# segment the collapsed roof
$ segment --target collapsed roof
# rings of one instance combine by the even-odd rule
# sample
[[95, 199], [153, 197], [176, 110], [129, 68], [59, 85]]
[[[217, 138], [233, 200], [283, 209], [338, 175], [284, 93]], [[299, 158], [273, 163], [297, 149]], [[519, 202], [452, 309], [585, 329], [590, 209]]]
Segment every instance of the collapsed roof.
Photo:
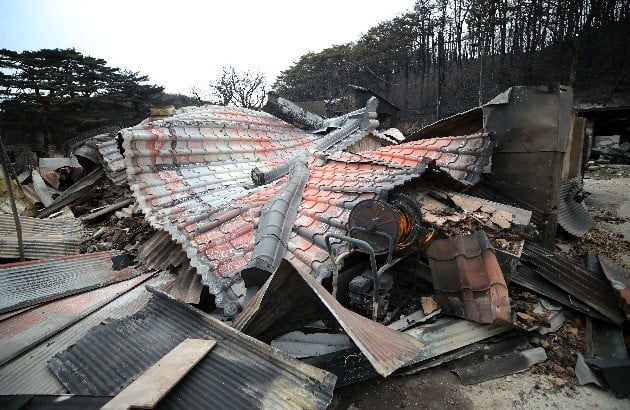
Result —
[[[324, 239], [327, 234], [344, 232], [350, 209], [361, 200], [385, 197], [390, 190], [420, 176], [432, 163], [462, 184], [470, 185], [477, 182], [492, 153], [493, 143], [487, 134], [427, 139], [354, 154], [340, 151], [371, 133], [377, 126], [374, 99], [364, 109], [327, 121], [328, 129], [308, 133], [265, 113], [241, 108], [209, 106], [190, 109], [169, 118], [145, 123], [121, 131], [129, 183], [148, 220], [157, 228], [167, 231], [183, 248], [212, 294], [216, 296], [216, 306], [226, 307], [230, 300], [243, 299], [245, 291], [241, 274], [250, 275], [257, 284], [273, 273], [283, 259], [289, 260], [298, 271], [314, 275], [319, 280], [329, 276], [331, 269]], [[338, 242], [333, 248], [339, 253], [345, 246]]]

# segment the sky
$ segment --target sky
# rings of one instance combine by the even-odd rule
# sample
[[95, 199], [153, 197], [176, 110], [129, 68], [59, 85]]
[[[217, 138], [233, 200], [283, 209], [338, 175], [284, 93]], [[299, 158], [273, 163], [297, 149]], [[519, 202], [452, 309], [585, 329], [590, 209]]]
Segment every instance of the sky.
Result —
[[270, 84], [281, 71], [288, 68], [305, 53], [319, 51], [332, 45], [355, 41], [371, 27], [413, 8], [414, 0], [315, 0], [311, 1], [263, 0], [223, 0], [219, 1], [163, 0], [0, 0], [0, 47], [18, 51], [48, 48], [74, 48], [84, 54], [104, 59], [112, 66], [139, 72], [150, 77], [150, 82], [164, 86], [166, 92], [189, 94], [193, 86], [202, 90], [217, 77], [221, 67], [231, 65], [242, 71], [249, 70], [264, 72]]

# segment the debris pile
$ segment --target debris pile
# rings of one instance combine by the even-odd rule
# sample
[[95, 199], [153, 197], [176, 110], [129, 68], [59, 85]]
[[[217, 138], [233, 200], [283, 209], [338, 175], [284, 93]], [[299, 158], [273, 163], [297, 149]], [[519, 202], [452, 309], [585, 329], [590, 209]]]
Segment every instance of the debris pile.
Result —
[[[583, 185], [584, 127], [580, 131], [571, 108], [571, 90], [513, 87], [484, 106], [441, 121], [405, 137], [398, 130], [381, 131], [374, 98], [363, 108], [335, 118], [322, 118], [277, 95], [271, 95], [264, 112], [232, 107], [208, 106], [179, 109], [174, 115], [72, 141], [66, 157], [42, 158], [19, 170], [6, 168], [4, 188], [13, 187], [16, 216], [11, 216], [2, 196], [0, 288], [0, 394], [17, 407], [28, 406], [34, 395], [71, 394], [69, 402], [84, 407], [128, 408], [133, 406], [183, 408], [196, 406], [266, 408], [326, 408], [336, 389], [371, 378], [415, 374], [444, 363], [466, 386], [528, 370], [553, 375], [556, 388], [590, 383], [628, 396], [628, 385], [619, 381], [630, 374], [630, 363], [623, 333], [630, 317], [630, 272], [609, 255], [586, 254], [582, 245], [597, 223], [583, 203], [588, 194]], [[573, 236], [580, 261], [554, 249], [556, 234]], [[599, 145], [592, 152], [610, 154], [612, 147]]]

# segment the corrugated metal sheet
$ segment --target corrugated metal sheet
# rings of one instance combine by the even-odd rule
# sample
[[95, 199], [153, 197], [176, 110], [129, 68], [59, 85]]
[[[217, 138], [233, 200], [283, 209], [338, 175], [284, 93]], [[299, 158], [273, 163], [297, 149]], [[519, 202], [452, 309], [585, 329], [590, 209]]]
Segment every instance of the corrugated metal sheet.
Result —
[[173, 241], [168, 233], [163, 231], [159, 231], [154, 234], [145, 242], [139, 247], [137, 254], [136, 259], [142, 262], [144, 266], [149, 269], [162, 270], [167, 270], [171, 267], [177, 267], [181, 265], [186, 258], [185, 254], [182, 255], [181, 245]]
[[271, 339], [290, 330], [294, 330], [307, 323], [321, 318], [321, 312], [329, 312], [370, 361], [379, 374], [387, 376], [399, 368], [418, 361], [425, 345], [403, 333], [397, 332], [345, 308], [313, 277], [309, 273], [297, 272], [285, 261], [252, 300], [235, 322], [234, 327], [263, 340]]
[[[405, 332], [425, 345], [418, 362], [393, 374], [414, 374], [418, 368], [422, 369], [435, 365], [434, 360], [462, 348], [485, 339], [492, 337], [510, 330], [508, 326], [498, 324], [484, 325], [464, 320], [451, 318], [442, 318], [431, 324], [423, 325], [409, 330]], [[354, 348], [317, 357], [306, 359], [305, 362], [331, 372], [338, 377], [337, 388], [378, 376], [370, 362], [358, 349]]]
[[[319, 279], [330, 272], [323, 238], [326, 233], [344, 232], [346, 219], [353, 204], [362, 199], [372, 198], [422, 174], [431, 160], [461, 182], [474, 183], [489, 159], [494, 143], [484, 134], [428, 140], [361, 153], [311, 154], [312, 150], [331, 152], [340, 150], [362, 138], [376, 125], [375, 113], [366, 108], [335, 119], [338, 128], [324, 136], [304, 132], [264, 113], [230, 107], [202, 107], [162, 120], [123, 130], [126, 161], [132, 188], [143, 211], [154, 226], [168, 232], [183, 248], [210, 291], [217, 296], [216, 302], [221, 308], [227, 302], [225, 291], [231, 287], [237, 296], [243, 294], [239, 274], [244, 268], [255, 268], [270, 272], [284, 256], [303, 272], [314, 272]], [[294, 224], [292, 214], [298, 201], [297, 217]], [[253, 189], [252, 176], [255, 182], [264, 186]], [[309, 172], [303, 169], [306, 162]], [[309, 174], [303, 189], [304, 178]]]
[[449, 117], [444, 118], [426, 126], [408, 136], [406, 140], [415, 140], [453, 135], [457, 135], [468, 134], [476, 132], [483, 128], [483, 112], [481, 107], [476, 107], [464, 112], [458, 113]]
[[[0, 367], [0, 395], [17, 394], [57, 394], [65, 388], [48, 368], [48, 361], [56, 354], [64, 350], [79, 340], [93, 327], [105, 321], [125, 317], [138, 311], [147, 303], [151, 295], [144, 286], [138, 286], [131, 290], [67, 328]], [[172, 280], [172, 275], [166, 274], [160, 274], [147, 280], [146, 285], [160, 288], [167, 287]]]
[[558, 222], [562, 228], [572, 235], [580, 237], [594, 227], [596, 223], [595, 219], [591, 216], [583, 202], [577, 202], [576, 197], [582, 189], [581, 179], [578, 178], [566, 181], [563, 181], [560, 188], [560, 199], [558, 209]]
[[630, 270], [622, 268], [623, 267], [617, 265], [611, 260], [605, 256], [600, 254], [598, 257], [602, 270], [606, 277], [610, 282], [613, 288], [625, 302], [628, 305], [630, 305]]
[[186, 338], [213, 338], [218, 342], [211, 352], [194, 367], [167, 395], [159, 404], [157, 408], [195, 408], [201, 406], [208, 408], [324, 408], [330, 403], [336, 377], [328, 373], [297, 361], [199, 311], [160, 292], [156, 292], [152, 299], [143, 310], [130, 317], [97, 326], [81, 340], [51, 360], [50, 367], [72, 393], [92, 395], [113, 395], [130, 383], [136, 376], [153, 364]]
[[527, 370], [532, 366], [543, 361], [547, 360], [547, 356], [543, 348], [539, 347], [522, 351], [516, 351], [506, 355], [495, 357], [485, 358], [481, 361], [470, 366], [458, 368], [454, 370], [460, 379], [463, 385], [471, 385], [509, 375]]
[[118, 147], [118, 142], [114, 138], [96, 145], [100, 156], [100, 162], [108, 178], [116, 185], [124, 185], [127, 181], [127, 177], [126, 166], [123, 155], [121, 153]]
[[479, 231], [470, 235], [455, 236], [451, 238], [433, 241], [427, 250], [435, 294], [439, 305], [445, 313], [482, 323], [493, 323], [497, 321], [509, 322], [510, 316], [510, 303], [506, 283], [491, 245], [484, 231]]
[[539, 269], [535, 266], [527, 264], [520, 265], [508, 275], [508, 280], [535, 292], [550, 299], [560, 303], [570, 308], [595, 318], [605, 320], [607, 319], [594, 309], [572, 296], [567, 292], [550, 282], [538, 273]]
[[625, 320], [618, 308], [613, 290], [605, 276], [588, 270], [570, 259], [554, 253], [530, 242], [526, 242], [521, 257], [522, 261], [537, 267], [537, 273], [543, 277], [600, 313], [613, 323], [620, 324]]
[[116, 250], [98, 253], [69, 256], [42, 261], [23, 262], [4, 265], [0, 268], [0, 313], [52, 300], [97, 288], [137, 276], [139, 272], [131, 267], [115, 270], [113, 266], [113, 260], [124, 255]]
[[0, 322], [0, 366], [26, 350], [55, 334], [96, 310], [112, 300], [148, 279], [153, 274], [145, 273], [131, 279], [101, 288], [60, 299], [39, 306]]
[[619, 327], [602, 321], [587, 319], [586, 324], [586, 345], [585, 358], [590, 359], [596, 358], [603, 359], [628, 359], [628, 352], [625, 343], [623, 330]]
[[[54, 220], [25, 217], [20, 217], [24, 247], [25, 259], [42, 259], [77, 254], [80, 250], [80, 246], [82, 242], [83, 226], [79, 220], [75, 219]], [[19, 258], [19, 252], [13, 215], [0, 214], [0, 258]]]
[[199, 276], [195, 268], [191, 267], [186, 255], [181, 246], [172, 240], [169, 234], [163, 231], [158, 231], [140, 247], [136, 259], [141, 261], [147, 268], [151, 269], [168, 271], [175, 275], [175, 280], [169, 293], [176, 298], [187, 303], [198, 304], [200, 301], [203, 285]]
[[95, 164], [100, 164], [101, 160], [101, 154], [99, 153], [97, 145], [103, 142], [109, 141], [113, 139], [118, 131], [118, 128], [114, 128], [109, 132], [103, 133], [95, 136], [87, 140], [81, 145], [73, 149], [74, 156], [80, 156], [86, 158]]
[[6, 396], [0, 397], [0, 408], [15, 410], [48, 410], [52, 409], [75, 410], [87, 410], [100, 408], [112, 398], [110, 397], [76, 396], [71, 395], [18, 395], [14, 396]]

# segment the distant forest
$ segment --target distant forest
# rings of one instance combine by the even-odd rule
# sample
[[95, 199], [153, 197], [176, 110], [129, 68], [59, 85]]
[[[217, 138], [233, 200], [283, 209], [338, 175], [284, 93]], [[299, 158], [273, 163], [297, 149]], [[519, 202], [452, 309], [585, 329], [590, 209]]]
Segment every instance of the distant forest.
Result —
[[349, 83], [364, 86], [384, 95], [401, 108], [402, 120], [425, 124], [483, 103], [512, 85], [546, 85], [558, 83], [574, 86], [576, 101], [588, 101], [605, 105], [615, 93], [630, 92], [630, 0], [418, 0], [412, 11], [373, 27], [355, 42], [332, 46], [320, 52], [306, 54], [277, 78], [274, 87], [281, 95], [296, 101], [328, 100], [341, 96]]
[[200, 104], [198, 99], [182, 95], [164, 93], [162, 87], [149, 84], [147, 76], [109, 66], [105, 60], [85, 55], [73, 49], [47, 49], [18, 52], [0, 48], [0, 132], [7, 146], [26, 146], [35, 151], [43, 152], [54, 147], [60, 151], [67, 141], [84, 133], [88, 135], [104, 126], [128, 126], [136, 124], [150, 115], [150, 105], [172, 105], [177, 106]]

